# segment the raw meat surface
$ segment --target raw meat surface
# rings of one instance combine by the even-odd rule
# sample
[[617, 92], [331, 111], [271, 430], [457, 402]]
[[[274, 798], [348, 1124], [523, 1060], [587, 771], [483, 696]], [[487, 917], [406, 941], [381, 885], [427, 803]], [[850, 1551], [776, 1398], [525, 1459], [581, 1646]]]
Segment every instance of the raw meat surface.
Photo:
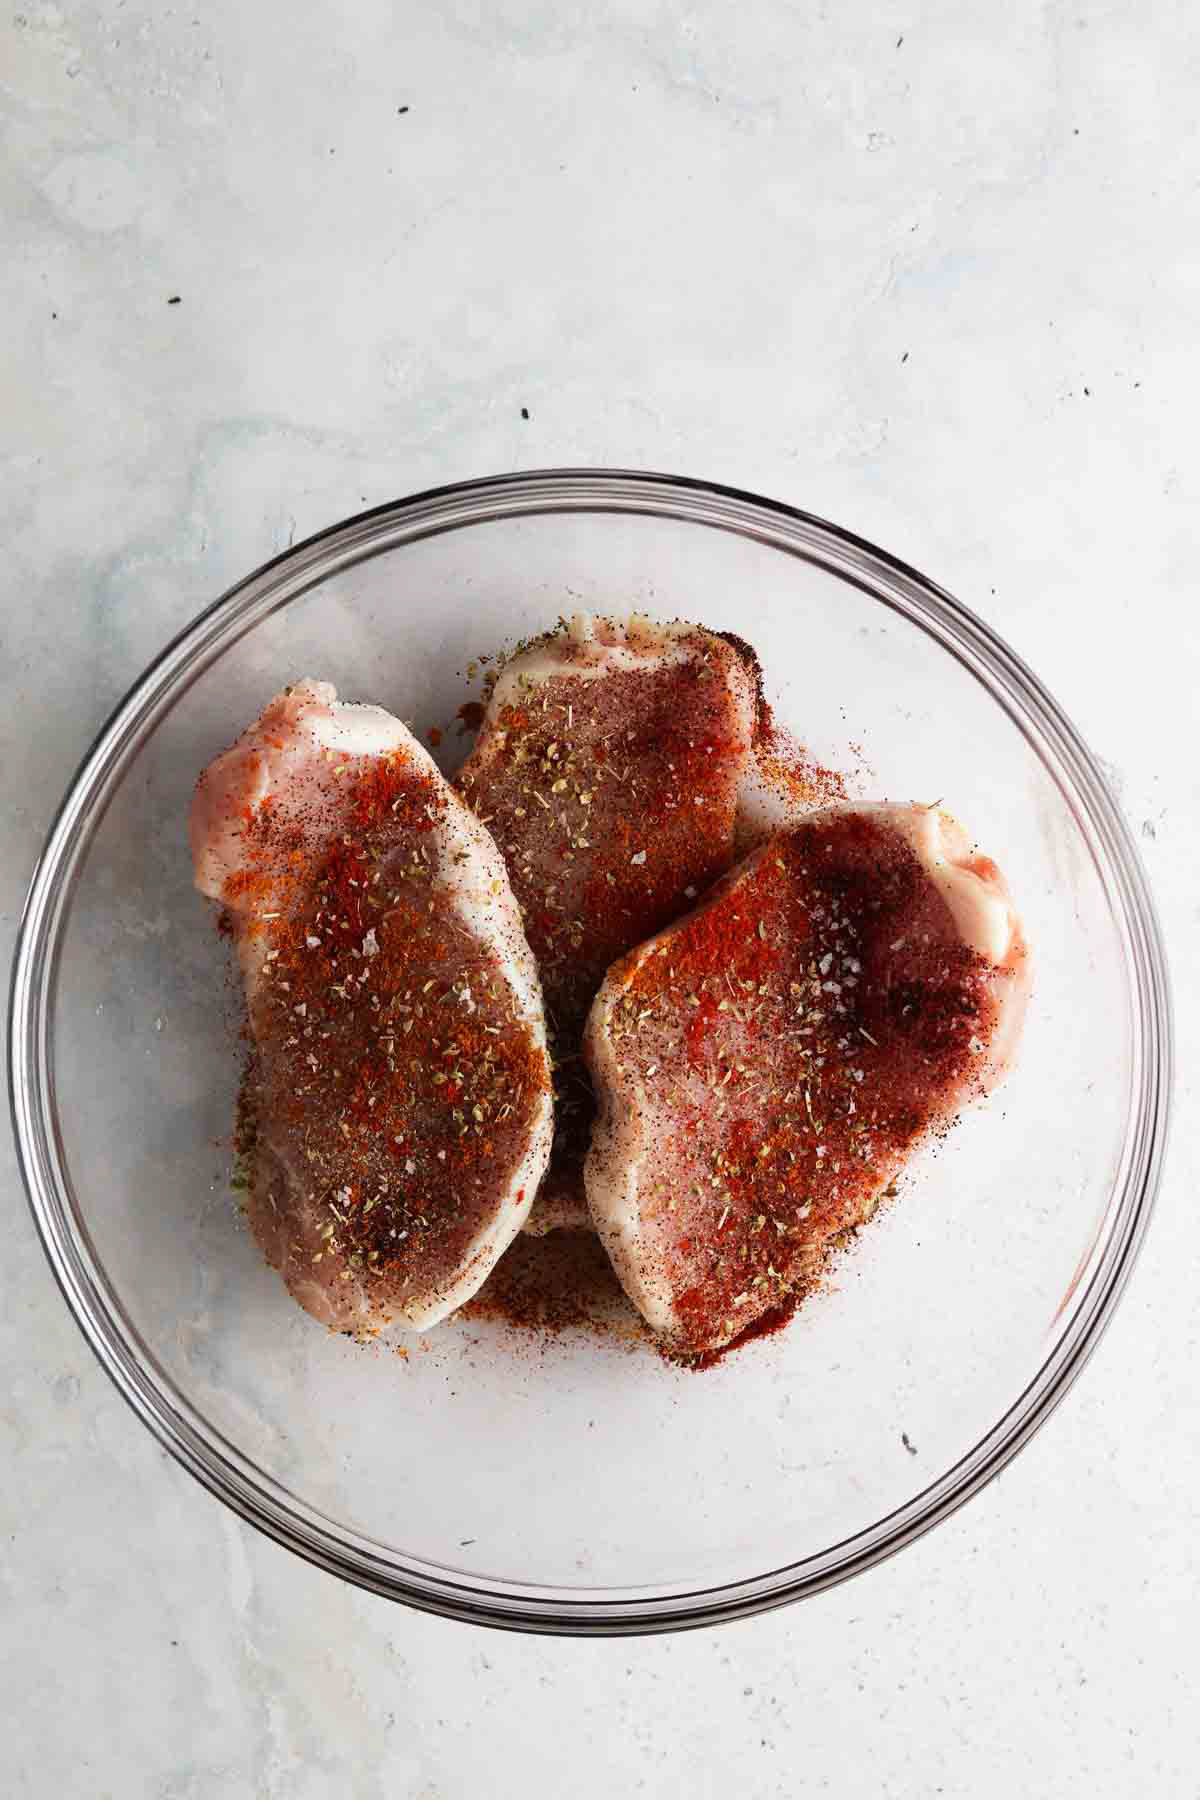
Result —
[[551, 1161], [528, 1230], [590, 1224], [581, 1172], [595, 1109], [580, 1042], [589, 1007], [610, 963], [678, 916], [733, 861], [735, 808], [755, 735], [758, 704], [757, 668], [748, 648], [692, 625], [581, 618], [527, 647], [505, 665], [490, 698], [477, 745], [456, 783], [495, 837], [507, 865], [542, 981], [556, 1081], [556, 1135]]
[[878, 806], [818, 812], [770, 839], [726, 876], [695, 911], [614, 965], [591, 1010], [585, 1044], [600, 1107], [586, 1169], [588, 1198], [597, 1228], [630, 1298], [663, 1341], [686, 1356], [719, 1349], [813, 1284], [835, 1243], [863, 1223], [916, 1144], [997, 1080], [1015, 1052], [1028, 986], [1028, 957], [1012, 902], [995, 864], [975, 854], [958, 825], [934, 807]]
[[500, 856], [488, 835], [403, 725], [380, 708], [339, 703], [331, 685], [305, 680], [277, 696], [234, 747], [208, 767], [195, 790], [191, 830], [196, 885], [224, 906], [243, 970], [255, 1057], [245, 1102], [255, 1130], [248, 1214], [261, 1248], [299, 1303], [321, 1321], [345, 1330], [372, 1333], [393, 1322], [424, 1331], [474, 1294], [524, 1221], [546, 1164], [552, 1135], [552, 1093], [536, 970]]

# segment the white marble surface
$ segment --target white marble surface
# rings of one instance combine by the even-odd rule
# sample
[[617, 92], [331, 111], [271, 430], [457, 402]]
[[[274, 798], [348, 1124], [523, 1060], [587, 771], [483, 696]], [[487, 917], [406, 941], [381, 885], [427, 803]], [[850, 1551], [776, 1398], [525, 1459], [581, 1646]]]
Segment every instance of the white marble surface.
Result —
[[1185, 1], [852, 0], [836, 5], [447, 0], [436, 6], [11, 0], [1, 20], [0, 503], [5, 551], [1, 901], [8, 934], [49, 812], [102, 714], [161, 641], [228, 581], [296, 537], [363, 505], [441, 480], [521, 465], [615, 461], [717, 477], [803, 504], [884, 543], [984, 611], [1045, 677], [1108, 764], [1154, 878], [1173, 958], [1182, 1063], [1173, 1154], [1157, 1220], [1130, 1293], [1091, 1367], [1047, 1430], [979, 1501], [885, 1568], [802, 1609], [683, 1639], [586, 1644], [514, 1639], [412, 1615], [338, 1586], [239, 1526], [160, 1453], [101, 1376], [53, 1289], [5, 1151], [0, 1516], [1, 1790], [6, 1796], [458, 1800], [458, 1796], [1109, 1795], [1194, 1795], [1200, 1450], [1197, 1059], [1200, 999], [1195, 577], [1200, 493], [1194, 424], [1199, 36]]

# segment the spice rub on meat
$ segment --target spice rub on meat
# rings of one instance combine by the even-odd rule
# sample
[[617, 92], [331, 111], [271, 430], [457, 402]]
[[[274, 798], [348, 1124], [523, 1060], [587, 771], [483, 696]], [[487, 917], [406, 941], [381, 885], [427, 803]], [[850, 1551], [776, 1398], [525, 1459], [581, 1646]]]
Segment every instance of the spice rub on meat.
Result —
[[371, 1333], [393, 1322], [424, 1331], [474, 1294], [524, 1221], [545, 1167], [552, 1135], [552, 1093], [538, 980], [503, 864], [491, 839], [404, 726], [379, 707], [339, 703], [330, 684], [304, 681], [278, 695], [238, 742], [202, 774], [193, 802], [191, 833], [196, 885], [225, 907], [243, 973], [255, 1050], [246, 1102], [255, 1130], [248, 1213], [257, 1241], [298, 1302], [320, 1320], [344, 1330]]
[[528, 1230], [590, 1224], [581, 1172], [596, 1109], [580, 1045], [589, 1007], [610, 963], [677, 917], [733, 861], [737, 795], [754, 743], [759, 701], [756, 663], [745, 647], [689, 623], [579, 617], [525, 648], [505, 664], [491, 694], [478, 743], [457, 778], [457, 786], [492, 832], [504, 857], [541, 976], [555, 1072], [556, 1124], [553, 1154]]
[[956, 822], [935, 808], [884, 805], [824, 810], [777, 834], [739, 864], [692, 913], [615, 964], [593, 1004], [585, 1046], [600, 1106], [585, 1178], [594, 1221], [626, 1291], [661, 1340], [686, 1357], [714, 1351], [759, 1325], [812, 1284], [836, 1242], [865, 1221], [915, 1145], [998, 1079], [1016, 1048], [1028, 983], [1028, 956], [1008, 891], [994, 863], [976, 854]]

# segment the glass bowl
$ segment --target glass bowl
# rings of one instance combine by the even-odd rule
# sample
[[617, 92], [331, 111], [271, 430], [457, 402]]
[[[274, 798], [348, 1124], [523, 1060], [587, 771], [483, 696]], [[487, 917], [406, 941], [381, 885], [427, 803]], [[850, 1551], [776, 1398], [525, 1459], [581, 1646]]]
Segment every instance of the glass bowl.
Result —
[[[619, 471], [547, 471], [461, 484], [367, 512], [287, 552], [210, 606], [142, 675], [96, 740], [62, 805], [32, 882], [15, 964], [11, 1020], [11, 1103], [36, 1224], [70, 1308], [118, 1388], [167, 1450], [240, 1515], [312, 1562], [378, 1593], [467, 1621], [579, 1635], [681, 1628], [743, 1615], [809, 1594], [879, 1561], [943, 1518], [993, 1476], [1049, 1415], [1090, 1353], [1121, 1292], [1144, 1232], [1159, 1173], [1169, 1092], [1170, 1010], [1161, 941], [1136, 852], [1094, 761], [1041, 683], [986, 626], [922, 576], [859, 539], [794, 509], [700, 482]], [[778, 718], [865, 796], [944, 801], [1009, 875], [1036, 959], [1036, 985], [1018, 1069], [916, 1172], [788, 1328], [699, 1375], [582, 1332], [540, 1341], [479, 1320], [453, 1320], [400, 1356], [329, 1335], [294, 1305], [251, 1241], [230, 1194], [230, 1131], [240, 1062], [236, 994], [211, 910], [192, 890], [185, 824], [195, 775], [283, 683], [312, 673], [423, 728], [454, 717], [469, 663], [573, 610], [634, 608], [736, 631], [759, 649]], [[452, 767], [465, 747], [449, 732], [442, 751]]]

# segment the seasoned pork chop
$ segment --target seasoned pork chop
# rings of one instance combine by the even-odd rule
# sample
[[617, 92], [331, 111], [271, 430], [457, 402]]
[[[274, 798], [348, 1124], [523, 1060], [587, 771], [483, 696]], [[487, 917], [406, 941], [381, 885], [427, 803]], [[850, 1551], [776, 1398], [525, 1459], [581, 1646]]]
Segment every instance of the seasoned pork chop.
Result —
[[687, 1356], [721, 1347], [815, 1280], [834, 1242], [864, 1222], [916, 1143], [998, 1079], [1013, 1053], [1024, 1009], [1029, 959], [1003, 878], [944, 812], [913, 805], [819, 811], [768, 840], [734, 869], [692, 913], [612, 968], [590, 1013], [585, 1046], [600, 1106], [585, 1175], [593, 1218], [624, 1287], [655, 1333]]
[[338, 703], [333, 686], [306, 680], [277, 696], [233, 748], [208, 767], [195, 790], [191, 827], [196, 885], [225, 906], [245, 979], [255, 1058], [248, 1102], [257, 1129], [248, 1213], [261, 1248], [301, 1305], [324, 1323], [369, 1332], [393, 1322], [424, 1331], [472, 1295], [524, 1222], [546, 1164], [552, 1135], [552, 1096], [538, 979], [501, 858], [488, 835], [403, 725], [378, 707]]
[[736, 800], [754, 740], [758, 700], [753, 656], [743, 647], [693, 625], [581, 618], [536, 642], [506, 664], [491, 696], [476, 748], [456, 779], [461, 791], [492, 832], [505, 858], [542, 981], [556, 1077], [556, 1135], [550, 1166], [528, 1229], [589, 1224], [582, 1173], [595, 1107], [580, 1044], [589, 1006], [610, 963], [678, 916], [733, 861]]

